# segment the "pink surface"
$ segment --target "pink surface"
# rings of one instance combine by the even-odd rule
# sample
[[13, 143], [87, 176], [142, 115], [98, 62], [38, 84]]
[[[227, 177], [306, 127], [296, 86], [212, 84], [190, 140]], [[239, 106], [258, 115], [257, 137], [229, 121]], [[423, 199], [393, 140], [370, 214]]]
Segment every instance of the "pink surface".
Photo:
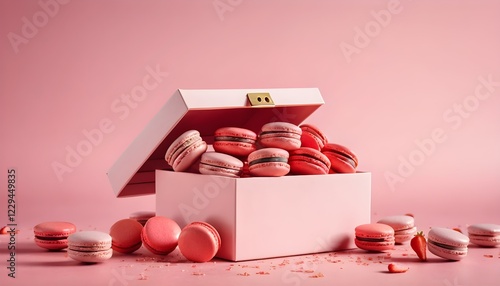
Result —
[[[113, 259], [99, 266], [83, 267], [35, 246], [31, 234], [33, 226], [43, 221], [62, 220], [75, 222], [79, 229], [97, 228], [107, 231], [112, 223], [137, 210], [154, 208], [154, 196], [116, 199], [105, 173], [176, 88], [217, 88], [318, 86], [327, 103], [306, 121], [320, 126], [332, 142], [342, 143], [356, 151], [360, 161], [358, 169], [372, 172], [372, 222], [386, 215], [414, 213], [420, 226], [463, 226], [475, 223], [500, 223], [500, 181], [497, 176], [500, 165], [500, 90], [500, 14], [500, 4], [496, 1], [381, 1], [325, 1], [321, 0], [299, 1], [210, 1], [61, 1], [41, 1], [0, 1], [0, 130], [2, 135], [0, 141], [0, 184], [4, 194], [0, 202], [0, 224], [8, 223], [7, 169], [16, 169], [16, 228], [22, 230], [18, 235], [18, 277], [14, 285], [24, 285], [34, 277], [77, 283], [82, 276], [94, 283], [121, 285], [147, 282], [134, 280], [148, 268], [150, 281], [185, 281], [206, 285], [206, 281], [253, 284], [258, 279], [264, 283], [304, 284], [359, 283], [382, 281], [395, 285], [419, 282], [424, 285], [492, 285], [500, 279], [498, 249], [473, 248], [467, 258], [457, 263], [424, 263], [410, 262], [410, 270], [406, 274], [384, 275], [376, 257], [355, 251], [341, 254], [342, 264], [325, 261], [328, 256], [287, 258], [289, 263], [268, 275], [259, 275], [243, 266], [270, 266], [282, 263], [284, 259], [260, 261], [231, 266], [225, 263], [207, 264], [202, 270], [205, 276], [192, 275], [191, 263], [172, 267], [155, 263]], [[309, 278], [308, 274], [291, 272], [301, 259], [326, 275], [320, 279]], [[6, 236], [1, 236], [0, 261], [7, 260]], [[399, 261], [406, 259], [402, 250], [392, 255]], [[2, 267], [0, 282], [6, 281], [7, 269]], [[247, 271], [251, 276], [235, 275]]]

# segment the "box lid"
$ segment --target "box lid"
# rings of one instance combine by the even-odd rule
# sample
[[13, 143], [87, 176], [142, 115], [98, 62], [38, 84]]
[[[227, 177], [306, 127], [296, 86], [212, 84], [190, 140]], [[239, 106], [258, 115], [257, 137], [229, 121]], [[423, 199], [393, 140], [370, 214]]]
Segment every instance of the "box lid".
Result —
[[[173, 141], [185, 131], [193, 129], [198, 130], [205, 141], [210, 145], [213, 141], [213, 135], [216, 129], [227, 126], [234, 126], [250, 129], [258, 134], [263, 124], [275, 121], [284, 121], [299, 125], [303, 121], [324, 103], [322, 96], [317, 88], [290, 88], [286, 89], [232, 89], [210, 90], [190, 90], [178, 89], [126, 149], [111, 167], [107, 174], [115, 194], [119, 197], [151, 194], [155, 193], [155, 169], [172, 170], [164, 158], [167, 149]], [[255, 105], [250, 102], [249, 94], [268, 94], [274, 104], [264, 105]]]

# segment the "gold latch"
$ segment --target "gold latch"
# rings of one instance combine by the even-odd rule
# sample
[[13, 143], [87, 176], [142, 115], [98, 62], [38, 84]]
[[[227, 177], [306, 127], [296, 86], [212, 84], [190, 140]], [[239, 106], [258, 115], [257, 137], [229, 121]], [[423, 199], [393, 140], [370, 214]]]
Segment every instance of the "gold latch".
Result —
[[249, 101], [252, 106], [274, 106], [274, 103], [269, 93], [248, 93], [247, 96]]

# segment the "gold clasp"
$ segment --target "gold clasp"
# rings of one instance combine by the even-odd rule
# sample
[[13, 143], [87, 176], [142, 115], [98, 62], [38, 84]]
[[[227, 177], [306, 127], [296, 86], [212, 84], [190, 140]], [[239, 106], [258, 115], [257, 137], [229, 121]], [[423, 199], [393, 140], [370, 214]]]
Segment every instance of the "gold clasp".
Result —
[[269, 93], [247, 93], [247, 97], [249, 101], [252, 106], [274, 106], [274, 103]]

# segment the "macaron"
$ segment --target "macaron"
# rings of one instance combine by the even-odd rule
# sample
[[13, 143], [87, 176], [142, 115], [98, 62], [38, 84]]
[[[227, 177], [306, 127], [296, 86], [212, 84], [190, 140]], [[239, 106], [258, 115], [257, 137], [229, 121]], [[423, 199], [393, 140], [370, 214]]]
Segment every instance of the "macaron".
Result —
[[77, 261], [88, 263], [96, 263], [105, 261], [111, 258], [113, 253], [112, 246], [112, 238], [109, 234], [99, 231], [82, 231], [71, 234], [68, 238], [68, 256]]
[[136, 211], [138, 212], [134, 212], [129, 215], [129, 218], [135, 220], [144, 226], [147, 221], [152, 217], [153, 217], [157, 214], [153, 211]]
[[182, 229], [178, 242], [179, 249], [183, 256], [189, 260], [195, 262], [205, 262], [209, 261], [214, 257], [221, 246], [221, 239], [219, 234], [213, 226], [205, 222], [192, 222]]
[[388, 225], [384, 224], [376, 223], [371, 224], [366, 224], [360, 225], [355, 228], [355, 244], [358, 248], [370, 251], [384, 251], [393, 249], [395, 244], [394, 229]]
[[264, 148], [255, 151], [249, 154], [248, 159], [248, 168], [249, 172], [252, 176], [256, 176], [275, 177], [283, 176], [289, 173], [290, 169], [290, 165], [288, 163], [289, 154], [286, 150], [278, 148]]
[[324, 174], [328, 174], [330, 169], [330, 162], [327, 156], [323, 154], [319, 151], [315, 149], [308, 147], [299, 147], [301, 148], [291, 151], [290, 152], [290, 156], [288, 162], [290, 166], [290, 172], [294, 174], [309, 175]]
[[250, 130], [242, 128], [234, 127], [223, 127], [216, 130], [214, 136], [214, 140], [213, 147], [215, 151], [231, 155], [238, 157], [244, 157], [256, 150], [256, 143], [257, 137], [256, 133]]
[[180, 136], [171, 144], [167, 150], [165, 155], [165, 159], [170, 166], [176, 171], [180, 172], [188, 170], [200, 157], [207, 149], [208, 146], [206, 142], [201, 139], [200, 133], [196, 130], [188, 130]]
[[76, 232], [76, 226], [69, 222], [52, 221], [54, 222], [44, 222], [36, 225], [33, 229], [35, 237], [35, 243], [40, 247], [50, 250], [58, 250], [63, 249], [68, 247], [68, 236]]
[[327, 143], [323, 148], [321, 152], [326, 155], [329, 159], [331, 163], [330, 173], [355, 173], [358, 164], [358, 160], [356, 155], [350, 150], [346, 147], [338, 144], [331, 143]]
[[468, 236], [470, 240], [470, 242], [480, 246], [487, 247], [496, 247], [500, 246], [500, 225], [496, 224], [486, 223], [482, 223], [478, 224], [473, 224], [467, 227], [468, 232]]
[[309, 124], [303, 124], [299, 126], [302, 131], [301, 140], [301, 147], [308, 147], [321, 151], [323, 147], [327, 144], [327, 140], [328, 141], [326, 136], [320, 129], [313, 125]]
[[237, 158], [230, 155], [224, 153], [214, 152], [205, 152], [201, 157], [199, 167], [199, 171], [201, 174], [212, 175], [216, 175], [232, 177], [239, 177], [241, 174], [244, 165], [242, 161]]
[[111, 227], [109, 233], [112, 238], [112, 249], [118, 252], [123, 253], [132, 253], [140, 248], [142, 244], [141, 234], [143, 227], [139, 222], [133, 219], [123, 219], [114, 223]]
[[302, 130], [296, 125], [291, 123], [285, 122], [272, 122], [266, 124], [262, 126], [261, 131], [259, 135], [259, 142], [261, 146], [271, 148], [280, 148], [289, 151], [297, 149], [301, 146], [301, 140]]
[[394, 216], [388, 216], [381, 219], [377, 222], [391, 226], [394, 230], [395, 234], [395, 244], [401, 244], [412, 239], [416, 232], [416, 228], [414, 225], [414, 218], [410, 216], [404, 215], [396, 215]]
[[141, 233], [141, 237], [143, 244], [151, 253], [159, 255], [166, 255], [170, 253], [177, 247], [179, 234], [180, 234], [181, 230], [180, 226], [173, 220], [169, 218], [161, 216], [156, 216], [148, 220], [148, 221], [143, 228]]
[[437, 256], [450, 260], [460, 260], [466, 257], [469, 243], [469, 238], [465, 235], [459, 232], [452, 229], [445, 228], [439, 227], [431, 228], [431, 229], [428, 233], [427, 246], [430, 252]]

